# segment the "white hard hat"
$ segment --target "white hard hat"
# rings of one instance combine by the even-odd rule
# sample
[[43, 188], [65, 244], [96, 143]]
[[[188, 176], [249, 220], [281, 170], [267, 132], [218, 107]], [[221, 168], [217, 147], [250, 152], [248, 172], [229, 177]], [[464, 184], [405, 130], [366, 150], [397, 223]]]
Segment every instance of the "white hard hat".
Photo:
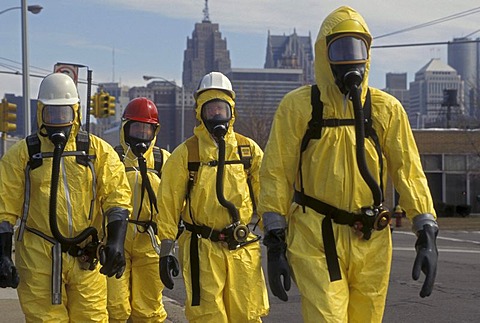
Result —
[[40, 85], [38, 99], [43, 105], [71, 105], [79, 103], [79, 97], [76, 85], [70, 76], [62, 73], [54, 73], [46, 76], [43, 80]]
[[229, 79], [223, 74], [219, 72], [212, 72], [205, 75], [202, 79], [197, 90], [194, 94], [195, 100], [201, 92], [211, 89], [216, 89], [225, 91], [231, 95], [232, 99], [235, 99], [235, 93], [232, 88], [232, 85]]

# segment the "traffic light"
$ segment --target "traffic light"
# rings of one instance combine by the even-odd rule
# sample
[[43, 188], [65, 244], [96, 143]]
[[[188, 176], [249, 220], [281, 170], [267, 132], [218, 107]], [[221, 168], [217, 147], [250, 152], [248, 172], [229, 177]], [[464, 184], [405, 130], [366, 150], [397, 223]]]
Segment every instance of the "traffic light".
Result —
[[115, 106], [116, 98], [113, 96], [109, 95], [108, 98], [108, 116], [115, 116]]
[[16, 113], [17, 105], [12, 103], [10, 103], [4, 98], [1, 103], [0, 108], [0, 132], [7, 132], [5, 133], [17, 131], [16, 130], [17, 126], [16, 125]]
[[99, 105], [100, 107], [99, 100], [99, 94], [97, 93], [91, 96], [90, 107], [90, 114], [96, 117], [97, 119], [99, 116]]
[[116, 100], [114, 96], [112, 96], [105, 92], [101, 92], [97, 95], [99, 95], [99, 117], [102, 118], [106, 118], [110, 116], [114, 116], [115, 114], [115, 100]]

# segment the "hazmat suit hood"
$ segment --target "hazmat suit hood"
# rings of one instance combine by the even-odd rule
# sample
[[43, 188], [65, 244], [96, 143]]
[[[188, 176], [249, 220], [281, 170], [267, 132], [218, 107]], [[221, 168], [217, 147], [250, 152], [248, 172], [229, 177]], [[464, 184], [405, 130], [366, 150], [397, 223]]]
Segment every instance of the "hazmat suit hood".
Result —
[[[128, 120], [123, 120], [121, 125], [120, 132], [120, 143], [123, 149], [125, 156], [124, 163], [126, 167], [132, 166], [137, 167], [138, 165], [137, 158], [128, 144], [127, 144], [125, 136], [125, 125], [132, 120]], [[160, 125], [158, 125], [155, 130], [155, 134], [147, 150], [143, 155], [147, 161], [153, 158], [153, 148], [155, 145], [158, 133], [160, 129]]]
[[370, 49], [372, 36], [364, 19], [359, 13], [350, 7], [346, 6], [342, 6], [327, 16], [322, 24], [315, 43], [315, 79], [321, 93], [321, 100], [325, 105], [342, 106], [338, 104], [343, 95], [337, 85], [328, 59], [327, 46], [327, 38], [336, 33], [335, 27], [347, 20], [353, 20], [357, 22], [365, 29], [363, 34], [368, 41], [368, 58], [365, 67], [365, 73], [361, 84], [362, 92], [361, 97], [363, 102], [365, 98], [368, 85], [368, 78], [370, 66]]
[[[76, 150], [71, 146], [75, 144], [75, 139], [81, 127], [81, 113], [80, 100], [77, 96], [77, 98], [72, 98], [71, 106], [73, 107], [74, 117], [73, 124], [65, 146], [65, 150], [69, 151]], [[44, 125], [42, 121], [42, 112], [45, 105], [59, 105], [52, 101], [52, 102], [38, 99], [37, 104], [37, 124], [38, 128], [37, 133], [43, 147], [51, 147], [51, 150], [53, 150], [54, 145], [48, 137], [47, 132]], [[50, 148], [47, 149], [50, 150]]]
[[229, 122], [227, 134], [225, 136], [225, 140], [229, 142], [228, 138], [234, 138], [234, 133], [233, 126], [235, 119], [235, 102], [230, 95], [221, 90], [211, 89], [201, 92], [196, 101], [196, 105], [195, 109], [196, 117], [198, 124], [194, 129], [194, 134], [199, 138], [199, 142], [204, 141], [212, 142], [214, 140], [212, 136], [206, 127], [202, 119], [201, 112], [202, 114], [202, 106], [208, 102], [216, 99], [220, 100], [225, 101], [230, 105], [231, 109], [232, 118]]

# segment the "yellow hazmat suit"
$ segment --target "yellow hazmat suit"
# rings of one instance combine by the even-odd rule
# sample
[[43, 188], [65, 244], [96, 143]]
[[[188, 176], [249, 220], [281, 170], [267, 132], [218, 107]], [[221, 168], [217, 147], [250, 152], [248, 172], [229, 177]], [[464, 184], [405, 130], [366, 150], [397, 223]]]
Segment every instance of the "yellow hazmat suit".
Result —
[[[294, 278], [302, 297], [302, 313], [305, 322], [381, 322], [386, 299], [392, 253], [390, 230], [374, 231], [369, 241], [357, 237], [350, 226], [332, 223], [342, 279], [330, 282], [322, 237], [322, 221], [325, 217], [307, 206], [303, 212], [302, 206], [291, 202], [295, 190], [300, 191], [299, 163], [301, 142], [312, 116], [311, 86], [303, 86], [287, 94], [281, 102], [275, 115], [261, 170], [261, 191], [259, 209], [259, 214], [274, 213], [287, 217], [287, 256]], [[342, 210], [359, 214], [361, 207], [373, 205], [372, 192], [359, 172], [356, 155], [355, 126], [323, 127], [321, 139], [311, 141], [302, 156], [302, 175], [305, 194]], [[420, 214], [435, 214], [429, 190], [406, 114], [400, 103], [393, 97], [377, 89], [370, 88], [372, 105], [371, 110], [373, 126], [379, 138], [383, 153], [385, 174], [387, 169], [400, 196], [400, 202], [411, 218]], [[315, 44], [315, 74], [324, 107], [323, 119], [354, 119], [352, 102], [343, 95], [336, 84], [327, 57], [327, 38], [340, 22], [350, 19], [357, 21], [369, 33], [365, 21], [357, 12], [348, 7], [341, 7], [330, 14], [323, 22]], [[379, 159], [372, 139], [365, 139], [365, 152], [367, 165], [376, 182], [380, 183]], [[370, 66], [369, 54], [361, 87], [361, 100], [364, 104], [368, 85], [368, 74]]]
[[[230, 322], [257, 322], [269, 312], [268, 296], [261, 264], [261, 249], [258, 241], [231, 251], [221, 242], [214, 242], [205, 238], [199, 238], [198, 245], [200, 276], [200, 306], [192, 306], [192, 289], [190, 249], [191, 232], [186, 229], [179, 239], [179, 254], [186, 291], [186, 317], [191, 322]], [[194, 130], [194, 134], [198, 139], [199, 158], [201, 163], [188, 200], [186, 197], [189, 178], [188, 164], [188, 151], [185, 143], [180, 144], [173, 152], [165, 165], [158, 195], [160, 216], [158, 221], [159, 235], [163, 245], [164, 240], [175, 240], [180, 215], [187, 226], [192, 224], [192, 217], [196, 225], [203, 225], [219, 231], [231, 224], [232, 220], [226, 208], [219, 203], [216, 193], [216, 179], [217, 167], [206, 164], [218, 160], [218, 149], [214, 140], [201, 120], [201, 109], [203, 104], [214, 99], [225, 100], [234, 110], [234, 100], [224, 92], [219, 90], [208, 90], [201, 93], [196, 102], [196, 115], [200, 123]], [[247, 182], [247, 175], [242, 164], [230, 164], [225, 166], [224, 177], [224, 197], [238, 208], [241, 224], [249, 224], [252, 218], [253, 209]], [[259, 146], [249, 138], [252, 157], [251, 173], [253, 190], [256, 198], [259, 188], [258, 174], [263, 153]], [[239, 160], [236, 137], [233, 129], [234, 117], [232, 117], [225, 139], [226, 143], [226, 161]], [[250, 233], [247, 240], [253, 239], [254, 235]]]
[[[36, 230], [42, 234], [52, 237], [49, 221], [49, 208], [52, 165], [52, 158], [43, 158], [41, 166], [26, 173], [26, 169], [29, 157], [25, 138], [12, 146], [3, 157], [0, 163], [0, 223], [7, 221], [13, 226], [26, 210], [26, 229], [22, 241], [16, 241], [16, 265], [20, 278], [18, 289], [19, 300], [27, 322], [108, 322], [106, 276], [99, 273], [100, 264], [93, 270], [83, 270], [79, 257], [74, 257], [66, 252], [62, 252], [61, 290], [62, 294], [62, 301], [60, 305], [52, 305], [52, 243], [32, 232]], [[78, 164], [75, 156], [65, 156], [61, 159], [56, 213], [58, 228], [61, 234], [68, 238], [77, 236], [88, 227], [94, 227], [98, 231], [100, 240], [103, 236], [102, 224], [105, 213], [121, 209], [130, 212], [130, 190], [123, 166], [117, 154], [109, 144], [94, 135], [89, 135], [89, 154], [96, 156], [92, 160], [95, 177], [89, 167]], [[65, 147], [65, 152], [77, 151], [75, 138], [80, 128], [81, 113], [79, 103], [73, 104], [75, 116], [71, 132]], [[42, 126], [42, 110], [43, 106], [40, 102], [37, 109], [38, 133], [42, 153], [52, 152], [54, 147], [51, 141], [42, 135], [46, 131]], [[89, 212], [93, 200], [93, 212]], [[25, 194], [26, 189], [30, 194]]]
[[[109, 322], [125, 322], [130, 316], [134, 322], [164, 322], [167, 316], [162, 300], [162, 291], [164, 287], [158, 273], [158, 266], [159, 258], [144, 227], [133, 223], [129, 223], [125, 243], [126, 270], [120, 279], [107, 278], [108, 292], [108, 302]], [[126, 143], [124, 129], [127, 121], [123, 121], [120, 133], [120, 143], [125, 153], [124, 163], [132, 192], [132, 201], [133, 211], [131, 219], [141, 221], [150, 221], [153, 214], [152, 221], [156, 221], [157, 212], [150, 202], [147, 192], [145, 190], [140, 216], [138, 212], [140, 207], [142, 180], [137, 158]], [[154, 169], [153, 143], [143, 155], [148, 169]], [[157, 192], [160, 182], [160, 176], [152, 172], [147, 172], [152, 189]], [[163, 164], [170, 155], [167, 151], [162, 149], [160, 152], [163, 156]], [[151, 143], [157, 142], [155, 136]]]

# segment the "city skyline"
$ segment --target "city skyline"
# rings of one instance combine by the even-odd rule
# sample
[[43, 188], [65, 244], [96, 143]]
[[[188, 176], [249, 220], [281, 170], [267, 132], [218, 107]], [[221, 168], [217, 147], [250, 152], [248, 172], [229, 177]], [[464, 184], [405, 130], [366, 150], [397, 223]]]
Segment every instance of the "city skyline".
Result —
[[[28, 16], [30, 63], [30, 74], [35, 75], [44, 75], [51, 72], [55, 63], [61, 61], [88, 65], [92, 71], [95, 83], [116, 82], [132, 87], [145, 85], [142, 76], [147, 74], [161, 76], [181, 85], [183, 56], [187, 40], [191, 35], [196, 23], [201, 22], [204, 14], [205, 1], [179, 0], [172, 6], [166, 1], [146, 1], [132, 3], [125, 0], [85, 1], [77, 2], [30, 0], [28, 4], [40, 4], [45, 8], [40, 14]], [[294, 32], [301, 36], [311, 35], [314, 44], [321, 20], [340, 4], [336, 3], [304, 0], [297, 1], [295, 7], [287, 0], [265, 1], [254, 1], [248, 0], [237, 3], [232, 1], [208, 1], [210, 21], [217, 23], [230, 53], [232, 68], [262, 68], [265, 61], [268, 31], [273, 35], [288, 35]], [[365, 18], [374, 37], [383, 35], [471, 9], [478, 9], [475, 2], [470, 0], [455, 4], [445, 1], [423, 1], [419, 3], [409, 0], [398, 3], [389, 3], [379, 0], [370, 1], [366, 5], [359, 0], [343, 2], [359, 11]], [[412, 81], [415, 73], [432, 58], [438, 58], [447, 63], [446, 45], [385, 49], [372, 49], [372, 67], [370, 75], [370, 85], [381, 88], [385, 86], [385, 73], [407, 73], [408, 82]], [[428, 27], [373, 40], [373, 46], [395, 44], [451, 41], [456, 38], [472, 34], [473, 38], [479, 37], [478, 11], [472, 10], [471, 14]], [[0, 55], [0, 71], [12, 72], [21, 70], [20, 9], [2, 14], [0, 22], [0, 42], [9, 46], [3, 46]], [[0, 73], [0, 92], [21, 95], [21, 76]], [[40, 78], [31, 77], [31, 98], [36, 98]], [[2, 1], [1, 10], [20, 5], [18, 0]], [[81, 71], [80, 78], [86, 78], [86, 71]], [[243, 10], [249, 14], [235, 14]]]

